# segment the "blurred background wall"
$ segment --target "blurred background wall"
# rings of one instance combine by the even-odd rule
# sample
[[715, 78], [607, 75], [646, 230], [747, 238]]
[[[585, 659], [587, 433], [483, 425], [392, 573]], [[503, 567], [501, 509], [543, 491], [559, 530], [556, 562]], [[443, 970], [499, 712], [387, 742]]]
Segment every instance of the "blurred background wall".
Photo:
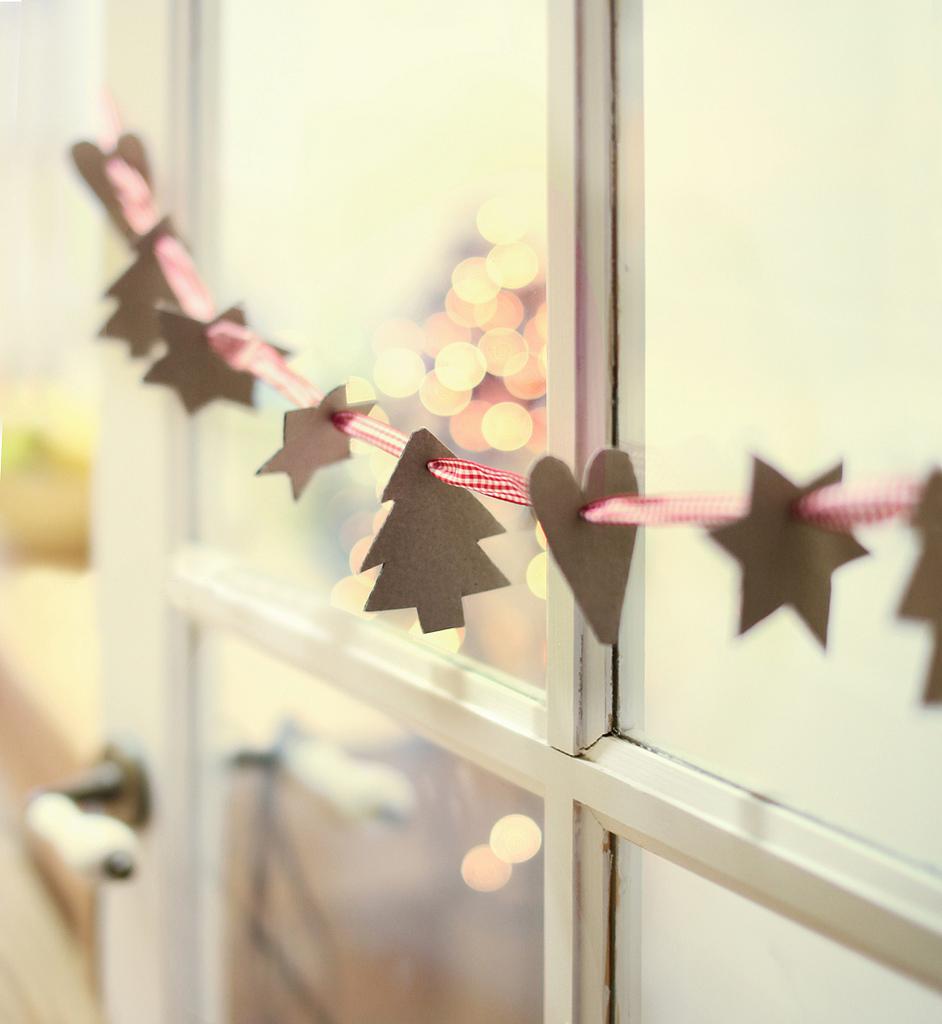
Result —
[[99, 0], [28, 0], [0, 5], [0, 418], [3, 430], [0, 475], [0, 879], [4, 920], [0, 938], [0, 1020], [89, 1022], [98, 1018], [92, 991], [92, 905], [90, 888], [52, 866], [43, 880], [26, 851], [20, 826], [23, 797], [32, 787], [59, 780], [91, 757], [99, 742], [98, 645], [94, 609], [94, 574], [89, 561], [90, 482], [96, 432], [97, 359], [89, 340], [95, 329], [101, 283], [101, 218], [75, 184], [63, 157], [77, 134], [95, 132], [101, 86], [102, 6]]

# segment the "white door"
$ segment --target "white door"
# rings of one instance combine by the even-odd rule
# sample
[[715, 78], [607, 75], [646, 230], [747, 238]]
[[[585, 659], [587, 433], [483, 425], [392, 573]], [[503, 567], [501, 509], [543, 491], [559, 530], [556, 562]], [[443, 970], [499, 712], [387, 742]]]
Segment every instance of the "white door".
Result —
[[[98, 514], [107, 709], [112, 727], [145, 743], [157, 800], [138, 880], [102, 893], [103, 971], [115, 1024], [174, 1021], [513, 1022], [748, 1020], [936, 1020], [942, 1012], [942, 842], [929, 781], [938, 769], [938, 721], [897, 678], [917, 676], [923, 639], [910, 633], [865, 670], [842, 653], [872, 607], [848, 597], [831, 656], [807, 653], [793, 624], [733, 643], [736, 579], [699, 532], [674, 530], [647, 537], [637, 553], [616, 657], [591, 640], [524, 510], [499, 510], [509, 534], [488, 549], [515, 585], [466, 601], [468, 628], [422, 639], [409, 615], [364, 618], [356, 564], [377, 524], [378, 490], [391, 461], [366, 452], [325, 471], [296, 506], [283, 478], [252, 473], [279, 444], [281, 405], [260, 389], [258, 412], [216, 409], [186, 421], [173, 396], [142, 388], [123, 354], [109, 351]], [[819, 322], [871, 331], [854, 351], [858, 387], [875, 389], [906, 318], [877, 319], [872, 281], [890, 275], [887, 231], [915, 266], [893, 309], [938, 267], [925, 227], [940, 210], [924, 164], [938, 168], [938, 140], [923, 124], [942, 109], [935, 69], [940, 27], [929, 6], [902, 13], [880, 2], [825, 16], [815, 5], [627, 3], [519, 0], [460, 5], [396, 2], [357, 6], [154, 0], [109, 6], [109, 79], [128, 123], [148, 136], [166, 207], [187, 236], [220, 308], [242, 300], [259, 330], [299, 351], [297, 366], [324, 391], [347, 379], [369, 386], [399, 427], [427, 426], [484, 462], [521, 468], [544, 447], [577, 466], [606, 443], [637, 453], [649, 491], [742, 488], [749, 445], [766, 444], [798, 474], [864, 447], [876, 468], [916, 449], [876, 439], [862, 408], [844, 402], [837, 348], [813, 369], [828, 381], [776, 407], [783, 345], [806, 367], [823, 346]], [[494, 364], [457, 399], [421, 388], [436, 353], [496, 329]], [[866, 260], [846, 241], [866, 215], [891, 224]], [[496, 248], [508, 274], [499, 299], [479, 271]], [[796, 432], [786, 420], [797, 408], [810, 424], [825, 416], [845, 429]], [[902, 222], [885, 208], [898, 193], [924, 205]], [[502, 373], [519, 337], [535, 361]], [[848, 250], [859, 263], [853, 288], [845, 280]]]

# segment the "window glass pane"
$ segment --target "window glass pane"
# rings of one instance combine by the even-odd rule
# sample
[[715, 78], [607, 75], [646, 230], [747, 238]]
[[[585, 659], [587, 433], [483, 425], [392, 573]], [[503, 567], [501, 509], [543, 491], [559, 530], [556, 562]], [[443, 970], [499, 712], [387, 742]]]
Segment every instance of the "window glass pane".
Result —
[[[645, 374], [623, 389], [625, 417], [644, 388], [644, 437], [626, 437], [627, 444], [643, 443], [646, 492], [748, 492], [751, 454], [758, 453], [795, 481], [806, 482], [843, 459], [848, 481], [923, 474], [942, 458], [940, 266], [942, 262], [942, 136], [933, 128], [942, 112], [942, 19], [932, 3], [781, 3], [728, 0], [701, 6], [666, 0], [644, 9], [645, 293]], [[637, 579], [645, 588], [643, 667], [643, 701], [622, 711], [622, 728], [638, 738], [919, 859], [942, 864], [934, 781], [942, 771], [942, 716], [919, 703], [932, 643], [929, 628], [894, 618], [917, 552], [913, 533], [903, 523], [859, 530], [859, 540], [874, 553], [835, 572], [827, 653], [790, 609], [780, 610], [738, 639], [739, 566], [696, 528], [649, 529]]]
[[225, 949], [222, 962], [204, 975], [220, 978], [221, 1002], [203, 1004], [211, 1019], [246, 1024], [269, 1018], [283, 1024], [321, 1020], [339, 1024], [402, 1024], [446, 1020], [453, 1024], [538, 1024], [542, 1019], [542, 801], [415, 735], [385, 716], [230, 639], [207, 640], [207, 664], [212, 694], [207, 728], [204, 820], [215, 821], [216, 836], [206, 844], [213, 869], [200, 899], [205, 931], [213, 920], [222, 940], [206, 949]]
[[721, 887], [619, 838], [616, 849], [622, 893], [618, 912], [616, 938], [616, 986], [619, 1014], [643, 1024], [675, 1024], [680, 1021], [695, 1021], [699, 1024], [751, 1024], [760, 1020], [769, 1024], [881, 1024], [889, 1020], [928, 1024], [942, 1017], [942, 996]]
[[[245, 298], [251, 321], [268, 336], [295, 350], [294, 366], [324, 392], [350, 379], [361, 397], [375, 393], [385, 415], [404, 432], [426, 426], [460, 456], [523, 472], [545, 441], [545, 12], [543, 0], [488, 0], [458, 7], [411, 0], [354, 5], [291, 2], [263, 19], [255, 2], [231, 0], [221, 6], [218, 169], [203, 191], [214, 227], [213, 284], [221, 306]], [[350, 463], [321, 470], [296, 506], [284, 475], [253, 478], [253, 470], [280, 446], [282, 401], [265, 387], [259, 389], [262, 412], [253, 417], [240, 410], [210, 414], [201, 463], [203, 538], [241, 552], [275, 571], [307, 575], [328, 601], [358, 613], [378, 573], [355, 571], [385, 515], [378, 500], [395, 459], [364, 447]], [[467, 628], [431, 637], [428, 642], [445, 651], [457, 650], [535, 684], [543, 681], [545, 558], [528, 511], [503, 503], [487, 503], [509, 532], [482, 545], [514, 585], [464, 600]], [[411, 610], [382, 616], [419, 635]]]

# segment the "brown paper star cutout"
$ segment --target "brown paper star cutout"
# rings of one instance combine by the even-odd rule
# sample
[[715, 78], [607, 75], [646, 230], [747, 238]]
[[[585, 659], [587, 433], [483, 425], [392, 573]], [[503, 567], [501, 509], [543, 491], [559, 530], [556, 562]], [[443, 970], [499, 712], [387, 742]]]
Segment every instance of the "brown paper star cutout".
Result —
[[158, 312], [158, 305], [174, 309], [179, 308], [174, 294], [167, 283], [154, 252], [154, 243], [162, 236], [175, 234], [169, 218], [164, 218], [160, 223], [135, 243], [137, 254], [135, 261], [106, 291], [106, 297], [116, 298], [119, 306], [99, 332], [99, 336], [127, 341], [131, 356], [145, 356], [161, 336]]
[[927, 621], [932, 624], [935, 643], [923, 697], [925, 703], [942, 702], [942, 472], [936, 470], [929, 477], [924, 488], [922, 498], [913, 518], [913, 524], [922, 537], [922, 552], [898, 612], [900, 618]]
[[290, 477], [293, 496], [297, 501], [318, 468], [350, 457], [350, 438], [335, 428], [331, 416], [342, 411], [367, 414], [375, 402], [348, 403], [346, 396], [346, 386], [342, 385], [326, 394], [318, 406], [289, 411], [285, 414], [283, 430], [284, 445], [278, 452], [257, 470], [257, 475], [278, 472], [285, 472]]
[[743, 633], [784, 605], [792, 606], [822, 645], [826, 646], [831, 590], [831, 575], [840, 566], [869, 553], [852, 536], [823, 529], [795, 519], [791, 512], [796, 501], [813, 490], [841, 481], [841, 464], [804, 487], [794, 484], [758, 458], [754, 458], [751, 504], [748, 515], [735, 523], [709, 531], [712, 538], [741, 563], [742, 571], [742, 594], [739, 633]]
[[138, 236], [128, 223], [116, 198], [114, 188], [105, 171], [107, 161], [116, 155], [139, 172], [149, 184], [151, 176], [145, 149], [138, 136], [126, 133], [120, 137], [113, 151], [105, 154], [92, 142], [80, 142], [73, 146], [71, 152], [74, 164], [86, 182], [96, 195], [118, 229], [131, 241]]
[[170, 310], [158, 311], [161, 334], [168, 346], [168, 352], [153, 364], [142, 380], [146, 383], [160, 384], [173, 388], [189, 413], [194, 413], [210, 402], [220, 398], [251, 407], [254, 378], [251, 374], [230, 368], [211, 348], [206, 337], [207, 328], [224, 319], [245, 326], [245, 318], [242, 309], [234, 307], [211, 321], [204, 322]]

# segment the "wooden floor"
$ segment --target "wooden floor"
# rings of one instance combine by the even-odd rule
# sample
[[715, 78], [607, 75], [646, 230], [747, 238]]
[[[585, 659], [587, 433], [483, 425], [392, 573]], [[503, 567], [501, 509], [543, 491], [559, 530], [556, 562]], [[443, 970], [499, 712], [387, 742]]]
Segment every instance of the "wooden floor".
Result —
[[52, 861], [42, 876], [25, 846], [21, 826], [23, 804], [30, 790], [64, 780], [92, 761], [97, 745], [97, 680], [94, 644], [92, 576], [87, 572], [64, 572], [42, 567], [0, 572], [0, 932], [0, 1024], [101, 1024], [102, 1020], [92, 988], [89, 951], [93, 944], [92, 895], [89, 886]]

